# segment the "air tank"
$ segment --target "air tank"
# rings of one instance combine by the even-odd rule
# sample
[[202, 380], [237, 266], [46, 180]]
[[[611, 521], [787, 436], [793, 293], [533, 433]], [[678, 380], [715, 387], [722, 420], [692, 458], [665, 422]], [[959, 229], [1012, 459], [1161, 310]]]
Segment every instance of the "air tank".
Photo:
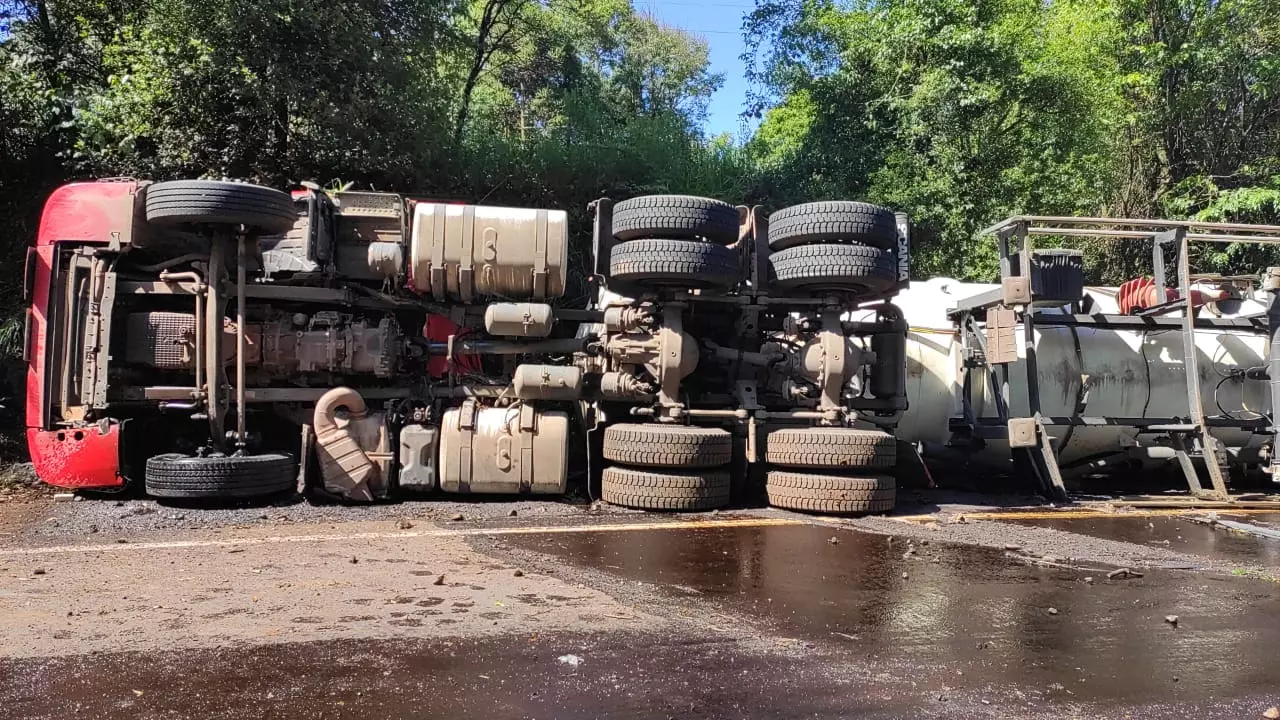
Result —
[[[1038, 326], [1036, 331], [1037, 364], [1042, 416], [1063, 416], [1163, 418], [1188, 416], [1182, 333], [1175, 329], [1132, 330]], [[964, 283], [946, 277], [913, 283], [895, 298], [909, 325], [907, 344], [907, 394], [911, 401], [895, 433], [901, 439], [913, 442], [947, 443], [950, 419], [962, 415], [962, 356], [960, 338], [946, 314], [959, 300], [993, 289], [995, 285]], [[1246, 332], [1203, 329], [1195, 332], [1203, 407], [1208, 415], [1227, 413], [1243, 418], [1270, 411], [1266, 381], [1230, 378], [1231, 373], [1267, 364], [1264, 337]], [[1062, 464], [1154, 443], [1158, 435], [1123, 426], [1060, 427], [1048, 428]], [[1013, 416], [1028, 416], [1024, 337], [1021, 326], [1016, 331], [1019, 360], [1010, 365], [1010, 411]], [[996, 416], [992, 391], [981, 372], [972, 373], [974, 408], [978, 416]], [[1256, 447], [1265, 443], [1267, 437], [1231, 428], [1215, 428], [1210, 431], [1229, 447]], [[1115, 288], [1086, 288], [1095, 303], [1095, 313], [1116, 313]], [[1248, 298], [1230, 317], [1266, 312], [1264, 304]], [[1001, 441], [991, 441], [983, 452], [997, 459], [1008, 459], [1008, 446]]]

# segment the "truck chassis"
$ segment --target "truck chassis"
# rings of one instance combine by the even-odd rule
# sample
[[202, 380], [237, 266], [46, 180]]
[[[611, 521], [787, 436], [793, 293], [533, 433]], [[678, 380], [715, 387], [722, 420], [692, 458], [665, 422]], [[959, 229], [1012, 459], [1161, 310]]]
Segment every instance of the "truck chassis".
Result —
[[589, 277], [575, 284], [569, 261], [568, 219], [564, 211], [441, 204], [384, 193], [325, 192], [312, 185], [291, 193], [231, 181], [116, 181], [64, 185], [51, 196], [28, 260], [28, 442], [38, 474], [53, 485], [116, 490], [133, 481], [158, 498], [263, 497], [300, 488], [348, 501], [373, 501], [409, 492], [563, 495], [571, 485], [605, 501], [647, 509], [704, 509], [757, 500], [761, 477], [770, 502], [797, 510], [868, 513], [892, 508], [896, 457], [893, 429], [905, 408], [905, 320], [889, 300], [906, 283], [909, 230], [905, 217], [861, 202], [809, 203], [772, 214], [698, 197], [671, 195], [595, 201]]

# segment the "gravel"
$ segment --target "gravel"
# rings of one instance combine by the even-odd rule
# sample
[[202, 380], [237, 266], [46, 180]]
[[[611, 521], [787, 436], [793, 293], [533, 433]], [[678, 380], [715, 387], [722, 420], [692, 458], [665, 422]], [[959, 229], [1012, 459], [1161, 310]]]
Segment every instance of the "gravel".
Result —
[[23, 531], [25, 537], [44, 539], [83, 536], [96, 533], [110, 535], [142, 533], [180, 529], [193, 530], [315, 523], [386, 521], [401, 529], [412, 528], [417, 522], [510, 521], [513, 509], [517, 510], [521, 523], [575, 516], [596, 516], [623, 512], [606, 505], [591, 506], [550, 498], [542, 500], [514, 500], [503, 498], [464, 501], [429, 498], [365, 505], [343, 505], [294, 497], [267, 505], [224, 506], [203, 504], [172, 504], [144, 498], [90, 496], [84, 503], [49, 503], [41, 511], [41, 521]]

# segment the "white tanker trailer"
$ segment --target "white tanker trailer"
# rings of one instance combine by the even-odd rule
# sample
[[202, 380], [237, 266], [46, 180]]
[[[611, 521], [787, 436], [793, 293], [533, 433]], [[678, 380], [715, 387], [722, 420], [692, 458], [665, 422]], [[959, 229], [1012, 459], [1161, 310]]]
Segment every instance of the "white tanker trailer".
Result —
[[[906, 393], [910, 404], [895, 428], [898, 439], [919, 444], [925, 455], [1031, 473], [1051, 496], [1065, 497], [1064, 476], [1176, 461], [1193, 495], [1228, 500], [1225, 469], [1260, 467], [1280, 482], [1280, 434], [1271, 414], [1280, 401], [1280, 267], [1259, 268], [1260, 274], [1230, 277], [1193, 274], [1194, 244], [1280, 245], [1280, 226], [1141, 219], [1013, 216], [979, 233], [995, 239], [1001, 284], [973, 284], [942, 277], [911, 284], [894, 299], [909, 328], [906, 341]], [[1129, 253], [1144, 245], [1151, 254], [1152, 277], [1135, 278], [1118, 287], [1084, 287], [1083, 256], [1078, 250], [1034, 249], [1034, 236], [1130, 242]], [[1202, 463], [1212, 487], [1203, 486], [1196, 460]], [[964, 468], [968, 463], [946, 462], [941, 467]]]
[[[1125, 329], [1038, 324], [1035, 330], [1040, 412], [1044, 418], [1183, 419], [1190, 417], [1182, 335], [1179, 327]], [[973, 443], [956, 433], [957, 425], [964, 426], [965, 351], [959, 330], [948, 314], [960, 301], [1001, 288], [995, 284], [964, 283], [948, 277], [913, 283], [895, 299], [910, 326], [906, 348], [906, 391], [911, 402], [895, 431], [900, 440], [922, 445], [925, 457], [953, 457], [958, 447], [981, 465], [1010, 466], [1010, 445], [1006, 438], [992, 437]], [[1202, 406], [1211, 426], [1208, 430], [1226, 452], [1225, 458], [1237, 465], [1266, 465], [1271, 444], [1270, 421], [1271, 405], [1266, 372], [1268, 343], [1257, 322], [1266, 323], [1266, 294], [1247, 292], [1238, 300], [1207, 305], [1200, 312], [1255, 325], [1253, 329], [1198, 328], [1195, 334]], [[1174, 460], [1170, 432], [1159, 424], [1144, 426], [1120, 424], [1047, 424], [1046, 432], [1064, 475], [1125, 459], [1120, 466], [1145, 468]], [[1026, 345], [1021, 324], [1014, 334], [1019, 359], [1009, 364], [1009, 410], [1010, 418], [1029, 416]], [[969, 372], [971, 415], [988, 419], [997, 414], [995, 374]], [[1093, 314], [1120, 314], [1116, 287], [1089, 287], [1084, 289]], [[1256, 428], [1213, 426], [1214, 419], [1257, 420]], [[1037, 307], [1038, 314], [1070, 314], [1070, 307]]]
[[[1182, 333], [1178, 328], [1125, 330], [1084, 327], [1038, 325], [1034, 332], [1042, 416], [1117, 418], [1189, 418]], [[913, 283], [895, 299], [910, 327], [907, 340], [907, 395], [911, 401], [896, 430], [899, 439], [937, 449], [953, 442], [953, 420], [963, 416], [965, 361], [959, 330], [947, 314], [961, 300], [998, 289], [999, 285], [966, 283], [945, 277]], [[1207, 416], [1264, 420], [1270, 412], [1268, 383], [1263, 374], [1267, 361], [1267, 341], [1259, 332], [1244, 330], [1200, 329], [1195, 332], [1202, 404]], [[1123, 453], [1140, 462], [1170, 458], [1168, 431], [1112, 424], [1098, 426], [1058, 425], [1045, 428], [1063, 468]], [[1235, 427], [1212, 427], [1210, 431], [1238, 462], [1261, 462], [1259, 452], [1267, 446], [1271, 435]], [[1029, 416], [1026, 367], [1026, 346], [1020, 326], [1015, 334], [1019, 359], [1009, 365], [1009, 417]], [[995, 416], [994, 384], [982, 372], [971, 372], [973, 415]], [[1201, 310], [1224, 317], [1266, 316], [1265, 298], [1249, 297]], [[977, 445], [976, 459], [1006, 464], [1011, 456], [1007, 440], [996, 438]], [[1085, 289], [1097, 313], [1117, 314], [1117, 288], [1093, 287]], [[1043, 313], [1069, 313], [1064, 307], [1038, 309]]]

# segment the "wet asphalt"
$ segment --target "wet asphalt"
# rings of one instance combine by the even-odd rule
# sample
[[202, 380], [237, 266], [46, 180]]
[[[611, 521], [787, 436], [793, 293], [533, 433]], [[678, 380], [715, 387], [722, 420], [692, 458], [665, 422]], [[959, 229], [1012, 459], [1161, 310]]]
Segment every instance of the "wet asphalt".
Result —
[[[801, 526], [670, 532], [637, 538], [608, 533], [519, 540], [566, 563], [606, 568], [626, 578], [717, 601], [731, 614], [758, 617], [780, 634], [840, 648], [873, 664], [912, 668], [915, 680], [1005, 695], [1015, 689], [1044, 699], [1107, 705], [1140, 705], [1244, 697], [1259, 689], [1280, 690], [1280, 668], [1273, 661], [1275, 644], [1280, 641], [1280, 593], [1271, 582], [1234, 582], [1196, 573], [1151, 570], [1138, 577], [1108, 577], [1109, 568], [1073, 570], [1013, 563], [1002, 550], [901, 541], [878, 536]], [[1165, 619], [1176, 614], [1176, 626]]]
[[[280, 718], [937, 717], [1251, 718], [1279, 703], [1280, 588], [1272, 581], [1251, 576], [1156, 569], [1110, 579], [1111, 566], [1048, 567], [1021, 562], [1007, 551], [873, 534], [820, 525], [764, 525], [509, 535], [499, 543], [477, 540], [487, 551], [612, 595], [649, 612], [681, 619], [684, 630], [594, 632], [588, 624], [575, 631], [512, 633], [498, 637], [328, 641], [195, 650], [96, 654], [0, 661], [0, 705], [12, 718]], [[1074, 519], [1065, 527], [1143, 543], [1164, 532], [1192, 532], [1182, 519], [1115, 518], [1142, 522], [1131, 527]], [[1234, 537], [1267, 556], [1278, 541]]]
[[[1166, 549], [1224, 561], [1242, 563], [1280, 569], [1280, 540], [1269, 540], [1238, 531], [1194, 521], [1186, 516], [1101, 517], [1103, 518], [1010, 520], [1015, 523], [1066, 531], [1091, 537]], [[1222, 518], [1273, 530], [1280, 529], [1280, 513], [1252, 513], [1235, 515], [1223, 514]], [[1203, 518], [1216, 517], [1207, 511], [1196, 515]]]

